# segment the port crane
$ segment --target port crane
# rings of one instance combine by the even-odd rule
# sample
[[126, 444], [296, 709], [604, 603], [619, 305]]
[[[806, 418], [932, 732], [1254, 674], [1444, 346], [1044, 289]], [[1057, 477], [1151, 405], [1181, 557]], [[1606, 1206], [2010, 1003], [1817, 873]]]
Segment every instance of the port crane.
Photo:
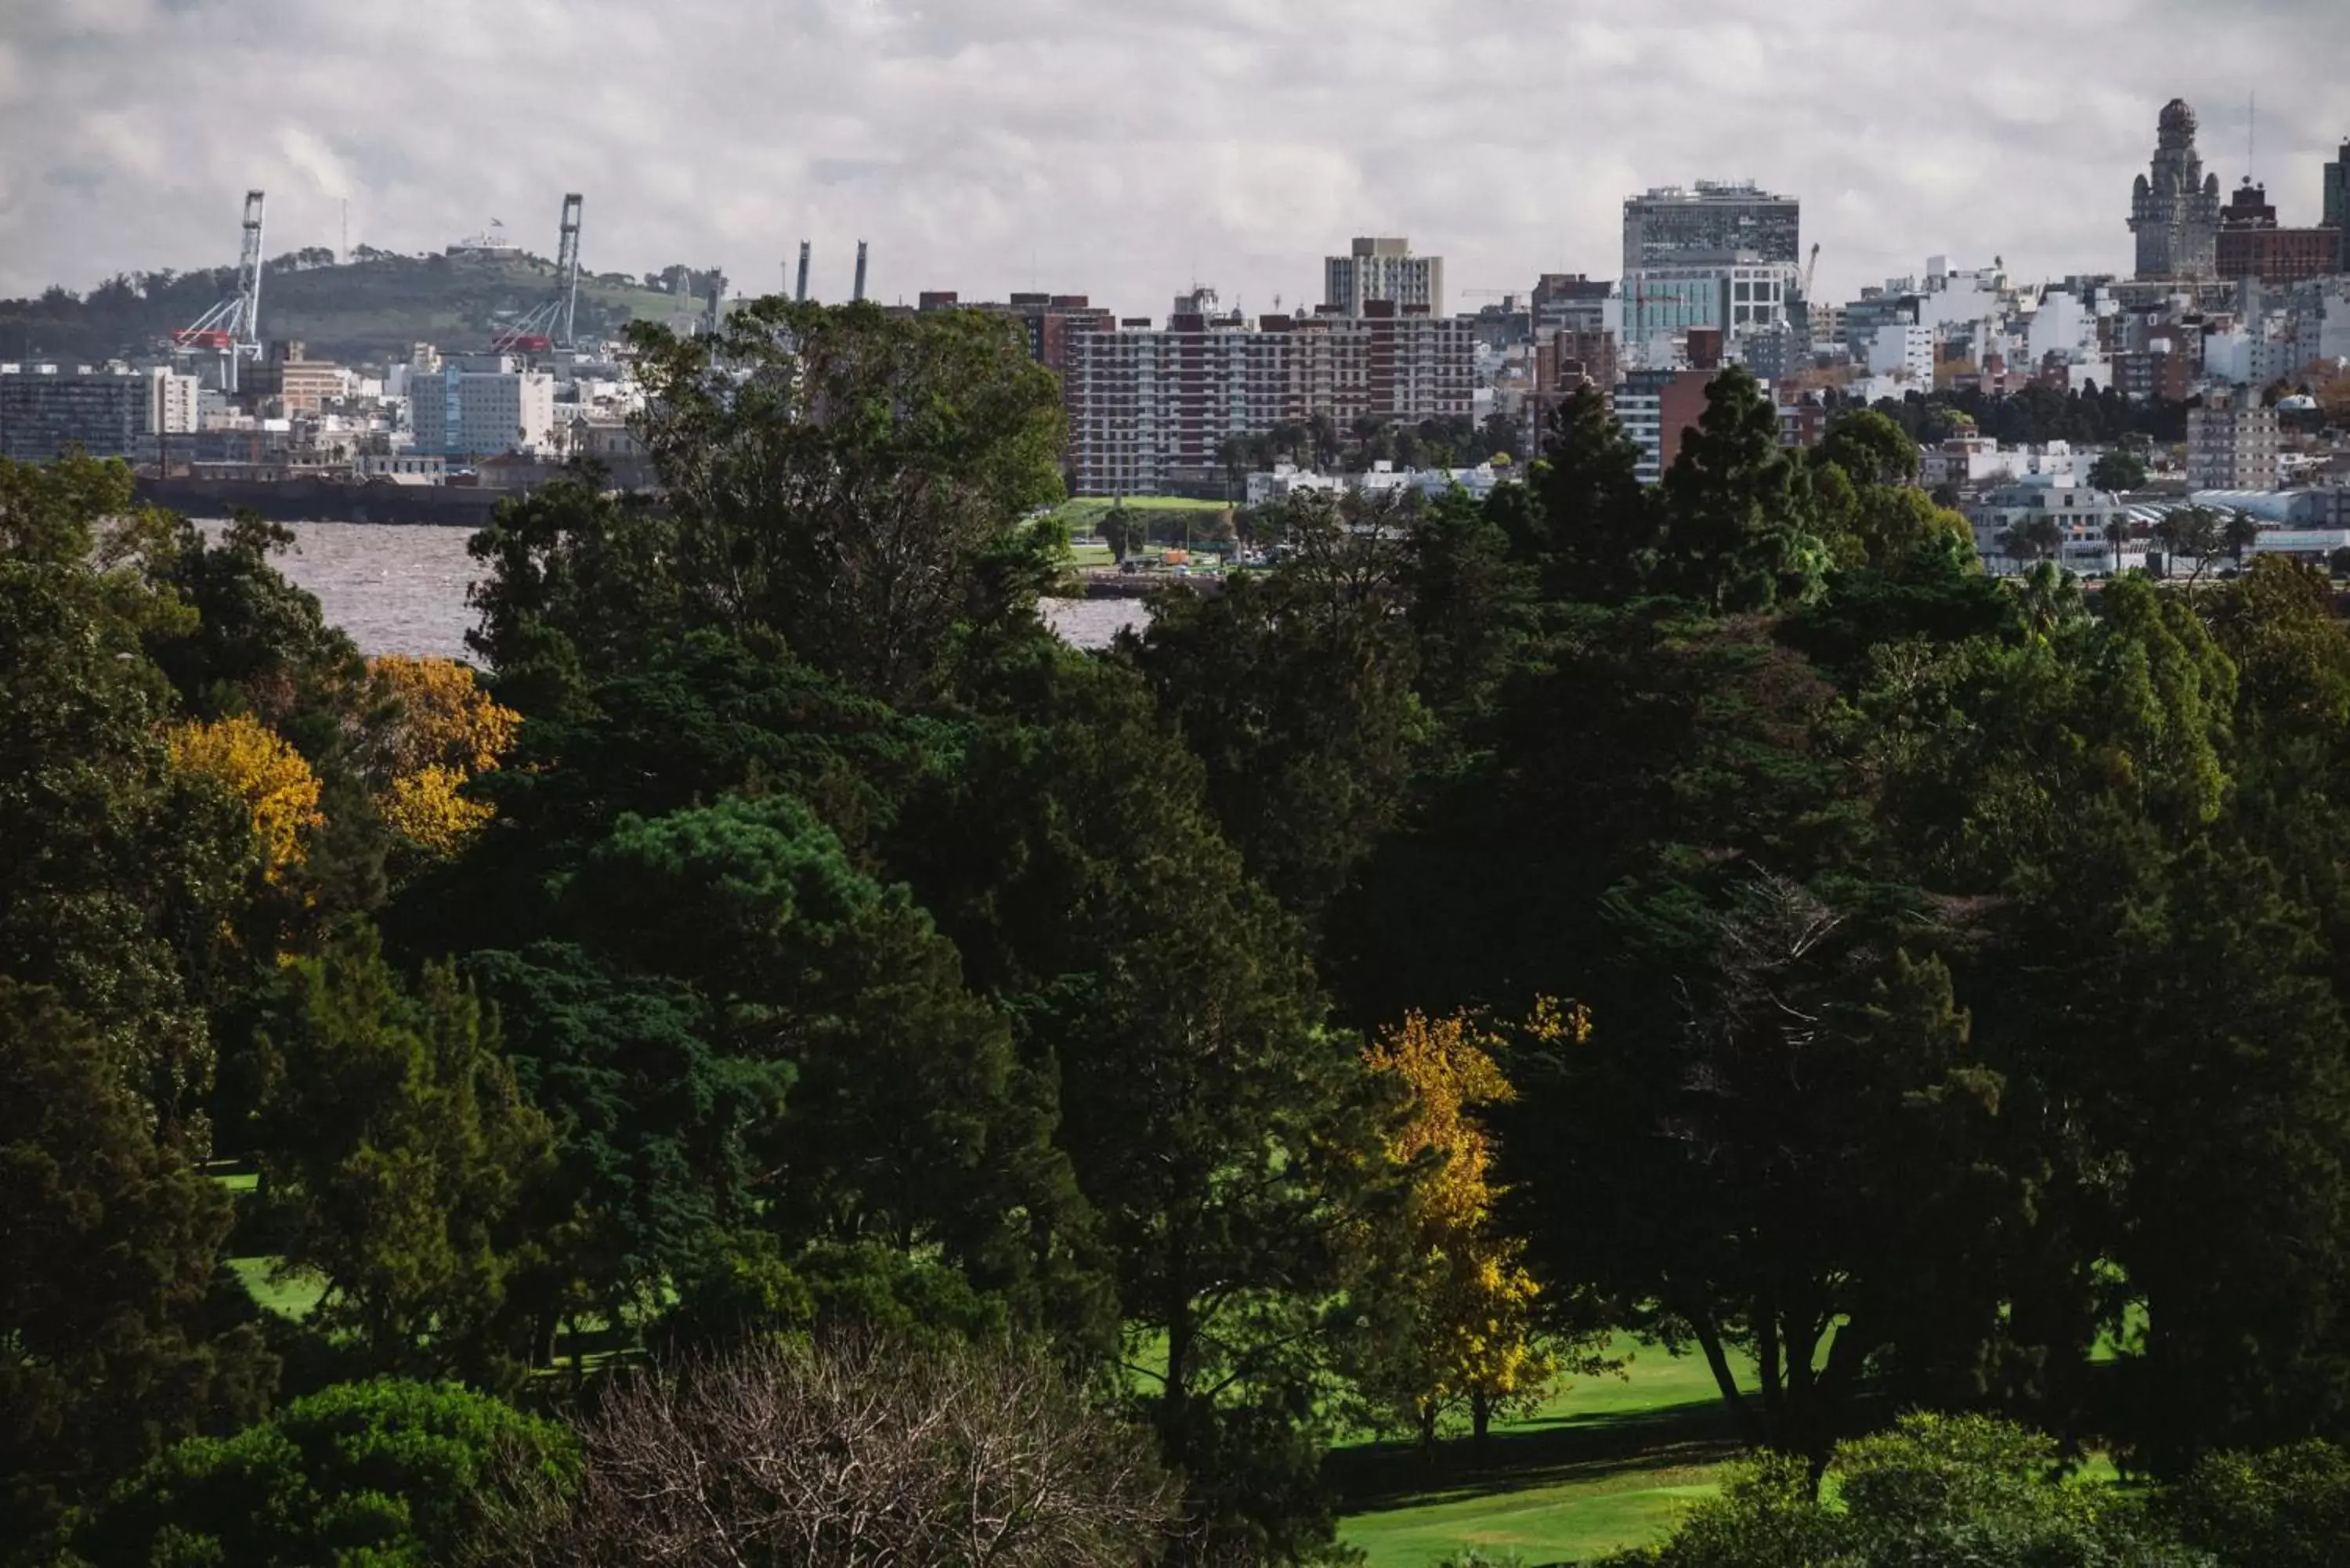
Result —
[[551, 294], [518, 320], [496, 332], [492, 340], [492, 349], [500, 352], [543, 352], [552, 348], [569, 349], [575, 347], [575, 321], [583, 196], [576, 192], [565, 195], [561, 213], [556, 286]]
[[214, 305], [190, 325], [172, 333], [173, 345], [181, 350], [207, 350], [223, 356], [223, 381], [226, 389], [234, 389], [236, 362], [243, 358], [259, 358], [258, 307], [262, 274], [265, 192], [253, 189], [245, 194], [240, 258], [234, 292]]

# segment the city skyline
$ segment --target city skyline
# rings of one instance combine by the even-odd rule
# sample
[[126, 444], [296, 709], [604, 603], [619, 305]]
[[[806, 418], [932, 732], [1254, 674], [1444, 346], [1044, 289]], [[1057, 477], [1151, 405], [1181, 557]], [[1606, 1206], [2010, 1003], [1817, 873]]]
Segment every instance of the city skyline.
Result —
[[1804, 246], [1821, 244], [1821, 293], [1838, 298], [1941, 255], [2030, 277], [2132, 270], [2129, 200], [2163, 103], [2180, 96], [2199, 111], [2203, 162], [2230, 190], [2246, 173], [2247, 94], [2260, 96], [2255, 174], [2287, 223], [2317, 222], [2321, 168], [2350, 133], [2350, 85], [2327, 78], [2350, 18], [2325, 0], [2235, 5], [2223, 26], [2184, 0], [2091, 0], [2056, 16], [2002, 0], [1960, 22], [1894, 27], [1863, 6], [1708, 5], [1709, 24], [1624, 22], [1581, 5], [1547, 17], [1491, 4], [1082, 6], [1048, 0], [971, 0], [936, 16], [894, 0], [802, 0], [754, 8], [568, 0], [498, 10], [423, 3], [391, 12], [211, 0], [36, 0], [0, 39], [0, 294], [86, 287], [116, 272], [229, 265], [242, 192], [270, 191], [269, 253], [340, 243], [346, 201], [352, 244], [433, 250], [499, 216], [517, 244], [550, 254], [562, 192], [588, 192], [584, 261], [598, 271], [717, 264], [745, 294], [777, 289], [801, 238], [814, 241], [818, 296], [846, 298], [857, 240], [872, 243], [874, 297], [911, 300], [920, 289], [1083, 291], [1123, 314], [1150, 312], [1194, 281], [1255, 313], [1318, 298], [1321, 261], [1357, 234], [1397, 234], [1444, 263], [1455, 309], [1555, 271], [1617, 275], [1623, 198], [1654, 186], [1748, 178], [1803, 201]]

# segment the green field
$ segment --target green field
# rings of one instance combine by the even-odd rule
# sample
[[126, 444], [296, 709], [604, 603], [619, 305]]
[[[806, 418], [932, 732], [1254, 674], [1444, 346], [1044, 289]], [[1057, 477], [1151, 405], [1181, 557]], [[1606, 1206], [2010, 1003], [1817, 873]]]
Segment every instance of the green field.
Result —
[[[1097, 535], [1102, 517], [1121, 502], [1108, 497], [1084, 497], [1066, 500], [1054, 509], [1052, 515], [1066, 525], [1072, 538]], [[1121, 503], [1130, 512], [1152, 513], [1155, 524], [1166, 514], [1188, 512], [1210, 518], [1228, 509], [1224, 503], [1156, 496], [1128, 496]]]
[[1712, 1379], [1702, 1360], [1619, 1339], [1610, 1354], [1630, 1358], [1624, 1376], [1575, 1378], [1531, 1418], [1496, 1427], [1488, 1465], [1473, 1466], [1465, 1439], [1445, 1443], [1432, 1461], [1402, 1443], [1366, 1443], [1341, 1449], [1331, 1458], [1331, 1475], [1347, 1501], [1341, 1536], [1365, 1552], [1371, 1568], [1427, 1568], [1469, 1544], [1518, 1553], [1527, 1565], [1573, 1563], [1661, 1538], [1694, 1499], [1711, 1495], [1736, 1446]]
[[299, 1277], [280, 1281], [272, 1277], [280, 1259], [258, 1256], [232, 1258], [227, 1263], [257, 1305], [267, 1311], [296, 1321], [307, 1315], [324, 1294], [324, 1283], [315, 1278]]

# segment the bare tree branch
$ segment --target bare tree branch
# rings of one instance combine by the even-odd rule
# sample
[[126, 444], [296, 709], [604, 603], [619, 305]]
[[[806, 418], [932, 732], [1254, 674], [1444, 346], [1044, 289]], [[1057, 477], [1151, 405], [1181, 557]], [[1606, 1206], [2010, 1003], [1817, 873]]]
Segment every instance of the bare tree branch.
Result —
[[481, 1558], [482, 1568], [581, 1568], [620, 1563], [716, 1568], [1088, 1568], [1154, 1563], [1176, 1519], [1177, 1489], [1157, 1466], [1149, 1439], [1096, 1404], [1042, 1353], [1010, 1346], [915, 1345], [853, 1334], [817, 1341], [755, 1341], [724, 1355], [645, 1373], [617, 1388], [579, 1428], [585, 1465], [575, 1483], [514, 1475]]

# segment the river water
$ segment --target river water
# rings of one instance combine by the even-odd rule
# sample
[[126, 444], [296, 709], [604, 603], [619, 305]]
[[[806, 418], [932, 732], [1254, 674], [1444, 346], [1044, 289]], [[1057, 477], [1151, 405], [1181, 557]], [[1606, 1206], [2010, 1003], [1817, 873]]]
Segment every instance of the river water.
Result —
[[[465, 551], [470, 531], [459, 527], [331, 523], [291, 524], [297, 545], [276, 562], [286, 577], [317, 597], [326, 618], [348, 631], [364, 653], [467, 659], [464, 634], [476, 619], [466, 603], [467, 589], [481, 573]], [[1076, 647], [1105, 647], [1125, 626], [1139, 625], [1147, 612], [1136, 600], [1046, 599], [1042, 606], [1047, 622]], [[201, 526], [215, 536], [224, 524], [208, 522]]]

